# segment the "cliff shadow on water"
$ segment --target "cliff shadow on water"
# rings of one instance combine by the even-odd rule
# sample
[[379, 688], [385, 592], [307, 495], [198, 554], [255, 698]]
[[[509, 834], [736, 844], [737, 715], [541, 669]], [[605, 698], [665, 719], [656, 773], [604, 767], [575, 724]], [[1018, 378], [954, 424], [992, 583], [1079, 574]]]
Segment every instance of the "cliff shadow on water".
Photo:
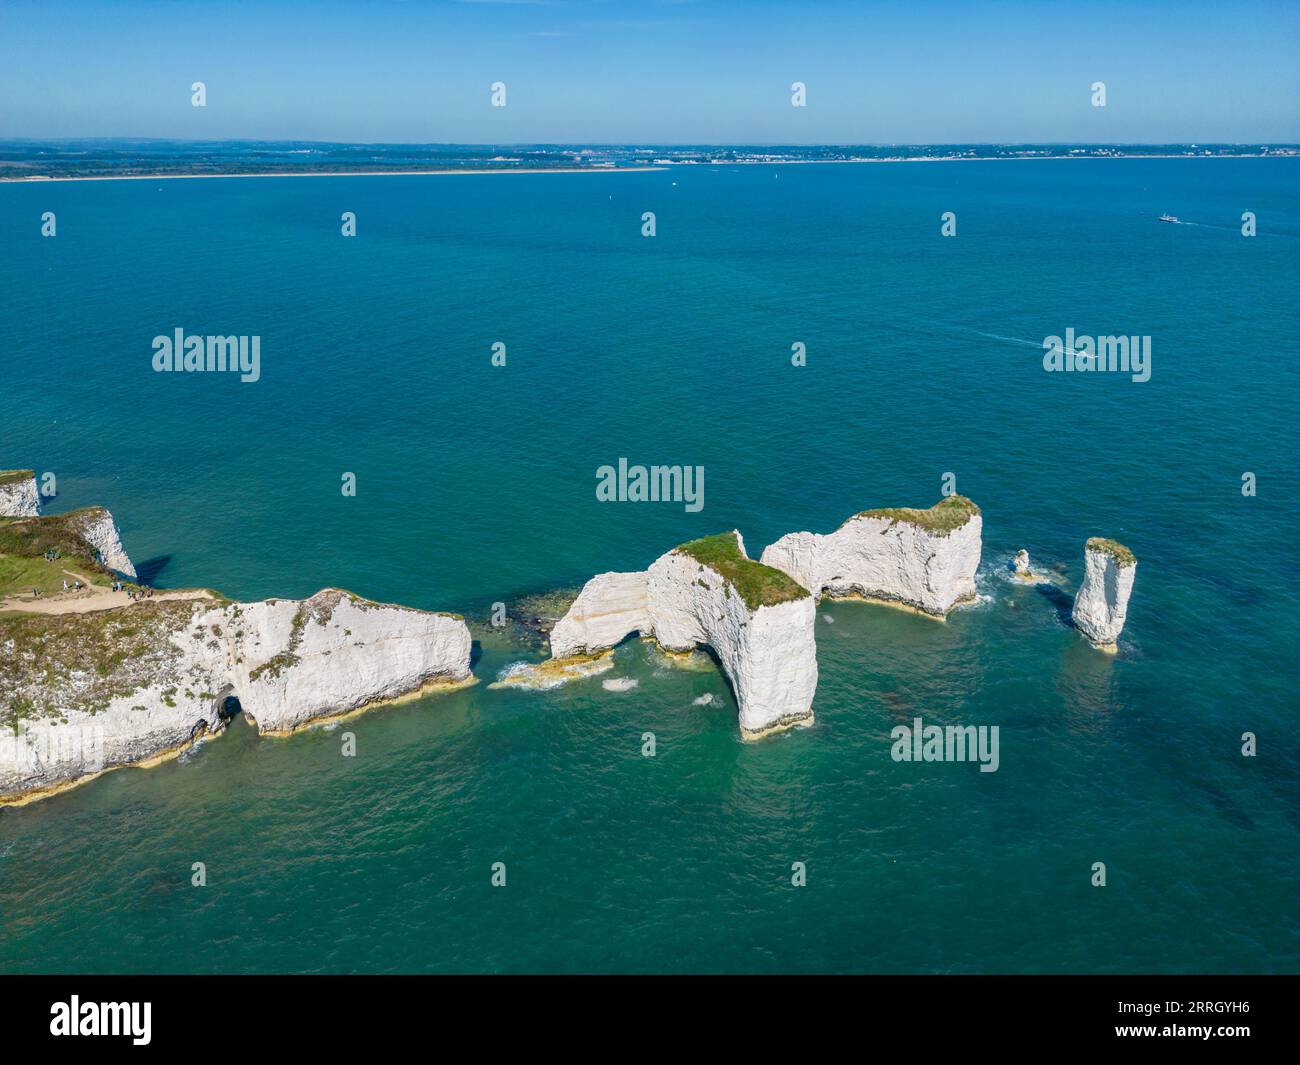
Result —
[[1041, 583], [1034, 586], [1036, 592], [1048, 600], [1055, 610], [1061, 622], [1068, 627], [1073, 626], [1072, 615], [1074, 604], [1074, 597], [1066, 593], [1053, 583]]
[[147, 559], [135, 564], [139, 584], [156, 585], [160, 577], [172, 561], [172, 554], [166, 554]]

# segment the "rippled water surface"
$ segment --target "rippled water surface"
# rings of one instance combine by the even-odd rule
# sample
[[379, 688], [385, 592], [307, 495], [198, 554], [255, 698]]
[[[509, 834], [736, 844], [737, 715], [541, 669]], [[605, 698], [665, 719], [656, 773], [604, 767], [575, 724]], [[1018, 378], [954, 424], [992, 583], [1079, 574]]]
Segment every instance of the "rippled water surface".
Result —
[[[212, 585], [233, 596], [306, 595], [325, 585], [486, 620], [489, 604], [643, 565], [682, 540], [739, 527], [752, 553], [792, 529], [827, 531], [863, 507], [934, 502], [946, 471], [986, 516], [980, 600], [944, 624], [876, 605], [831, 602], [819, 608], [816, 726], [753, 745], [739, 741], [734, 698], [717, 669], [678, 670], [637, 639], [619, 646], [613, 671], [546, 692], [487, 687], [504, 668], [539, 655], [531, 644], [477, 624], [479, 685], [280, 740], [260, 739], [246, 723], [157, 769], [117, 771], [52, 800], [0, 812], [0, 969], [23, 971], [1193, 971], [1300, 970], [1300, 751], [1296, 695], [1294, 424], [1299, 161], [1176, 159], [694, 168], [654, 173], [94, 182], [0, 187], [0, 464], [58, 473], [57, 511], [95, 502], [112, 508], [132, 557], [161, 586]], [[1064, 624], [1088, 535], [1120, 538], [1141, 560], [1127, 628], [1116, 658], [1096, 654]], [[152, 373], [151, 338], [175, 330], [262, 336], [261, 381]], [[1041, 339], [1072, 326], [1081, 334], [1151, 334], [1153, 378], [1043, 373]], [[889, 730], [915, 719], [1000, 726], [1000, 768], [892, 762]], [[705, 466], [705, 508], [596, 502], [595, 468], [618, 460]], [[1005, 569], [1019, 547], [1059, 576], [1059, 590], [1010, 584]], [[58, 238], [39, 238], [42, 211], [58, 212]], [[939, 214], [957, 212], [959, 237], [939, 237]], [[1239, 236], [1241, 211], [1258, 213], [1260, 236]], [[339, 214], [357, 212], [358, 238], [339, 237]], [[1259, 757], [1240, 757], [1244, 731], [1259, 735]], [[658, 237], [639, 236], [644, 210], [657, 212]], [[192, 862], [206, 863], [208, 887], [190, 887]], [[1241, 496], [1242, 472], [1258, 475], [1258, 497]], [[807, 887], [791, 887], [792, 862], [807, 863]], [[1108, 886], [1089, 885], [1093, 862], [1106, 862]], [[507, 887], [489, 885], [492, 863], [506, 863]], [[508, 347], [505, 369], [488, 363], [494, 341]], [[356, 734], [357, 757], [339, 756], [344, 731]], [[807, 344], [808, 366], [790, 367], [795, 341]], [[357, 474], [356, 498], [340, 495], [342, 473]], [[1164, 210], [1199, 225], [1157, 225]]]

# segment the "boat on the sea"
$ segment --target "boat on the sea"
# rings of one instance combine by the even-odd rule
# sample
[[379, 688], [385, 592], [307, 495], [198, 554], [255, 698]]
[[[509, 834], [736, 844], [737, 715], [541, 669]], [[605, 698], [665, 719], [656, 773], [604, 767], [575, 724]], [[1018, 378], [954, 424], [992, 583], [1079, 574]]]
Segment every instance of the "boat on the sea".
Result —
[[1161, 215], [1158, 220], [1159, 222], [1172, 223], [1179, 223], [1180, 219], [1175, 216], [1166, 213]]

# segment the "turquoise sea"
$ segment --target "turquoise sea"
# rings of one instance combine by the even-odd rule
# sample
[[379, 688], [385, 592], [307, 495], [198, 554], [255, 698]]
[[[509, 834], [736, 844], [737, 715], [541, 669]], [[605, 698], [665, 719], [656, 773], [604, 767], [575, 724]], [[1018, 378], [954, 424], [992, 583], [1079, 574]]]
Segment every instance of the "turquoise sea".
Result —
[[[0, 810], [0, 972], [370, 972], [1128, 972], [1300, 971], [1300, 718], [1297, 702], [1296, 292], [1300, 290], [1300, 159], [1146, 159], [694, 167], [639, 173], [150, 180], [0, 185], [0, 464], [57, 473], [56, 511], [102, 502], [115, 513], [128, 551], [160, 587], [211, 585], [234, 597], [301, 596], [334, 584], [376, 599], [463, 612], [476, 623], [478, 685], [283, 739], [262, 739], [245, 723], [158, 769], [118, 771], [46, 802]], [[503, 667], [540, 655], [534, 644], [483, 625], [491, 606], [648, 562], [682, 540], [739, 527], [752, 554], [793, 529], [828, 531], [864, 507], [932, 504], [946, 472], [984, 509], [981, 601], [942, 624], [882, 606], [822, 604], [815, 727], [745, 745], [721, 674], [671, 668], [635, 638], [618, 648], [616, 672], [547, 692], [488, 689]], [[1119, 538], [1140, 558], [1120, 654], [1099, 655], [1064, 623], [1088, 535]], [[261, 336], [262, 380], [152, 372], [152, 337], [175, 330]], [[1000, 769], [891, 761], [889, 732], [914, 719], [1000, 727]], [[1152, 336], [1152, 377], [1044, 373], [1041, 341], [1066, 330]], [[619, 459], [705, 467], [705, 507], [597, 502], [595, 470]], [[1060, 593], [1008, 583], [1004, 572], [1018, 548], [1059, 576]], [[57, 238], [39, 236], [43, 211], [57, 213]], [[626, 693], [601, 688], [611, 675], [640, 681]], [[956, 212], [958, 237], [940, 237], [942, 212]], [[1257, 213], [1259, 236], [1240, 235], [1242, 211]], [[358, 237], [340, 236], [342, 212], [356, 212]], [[340, 757], [342, 731], [356, 734], [357, 757]], [[1258, 735], [1258, 757], [1241, 757], [1242, 733]], [[807, 863], [807, 887], [791, 886], [792, 862]], [[206, 863], [208, 886], [191, 887], [192, 862]], [[807, 344], [807, 366], [790, 366], [792, 343]], [[657, 236], [641, 237], [642, 212], [656, 213]], [[492, 863], [506, 863], [506, 887], [490, 886]], [[357, 474], [356, 498], [340, 494], [342, 473]], [[489, 364], [495, 341], [507, 344], [507, 366]]]

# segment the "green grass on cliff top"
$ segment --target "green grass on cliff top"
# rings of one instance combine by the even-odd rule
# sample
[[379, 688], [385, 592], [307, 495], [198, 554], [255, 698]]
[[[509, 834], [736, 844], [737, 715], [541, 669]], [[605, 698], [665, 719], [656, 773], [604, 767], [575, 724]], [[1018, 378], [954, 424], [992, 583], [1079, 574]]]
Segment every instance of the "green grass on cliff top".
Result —
[[682, 544], [674, 549], [713, 569], [732, 585], [750, 610], [766, 605], [775, 605], [808, 597], [810, 593], [785, 573], [749, 559], [741, 553], [736, 532], [732, 531], [702, 538]]
[[[181, 687], [186, 679], [174, 668], [178, 653], [168, 642], [168, 636], [188, 625], [193, 605], [191, 601], [142, 602], [130, 608], [61, 615], [0, 613], [0, 641], [11, 646], [11, 652], [0, 658], [0, 727], [16, 730], [20, 719], [59, 719], [65, 707], [94, 714], [108, 706], [112, 700], [165, 678]], [[82, 679], [76, 686], [70, 683], [74, 675]]]
[[1100, 537], [1092, 537], [1087, 540], [1086, 548], [1111, 555], [1120, 567], [1128, 567], [1136, 564], [1136, 558], [1132, 551], [1124, 545], [1112, 539]]
[[906, 508], [881, 508], [860, 512], [849, 519], [851, 521], [862, 518], [874, 518], [912, 524], [939, 536], [945, 536], [966, 524], [969, 519], [980, 514], [978, 506], [969, 498], [959, 495], [952, 495], [943, 499], [928, 509]]
[[[95, 551], [78, 532], [79, 520], [101, 508], [87, 508], [60, 515], [13, 519], [0, 519], [0, 598], [25, 593], [38, 586], [45, 594], [61, 590], [65, 568], [75, 570], [98, 584], [109, 584], [112, 574], [96, 562]], [[58, 548], [60, 558], [48, 563], [43, 554], [50, 548]]]
[[15, 482], [25, 481], [34, 478], [34, 470], [0, 470], [0, 486]]

